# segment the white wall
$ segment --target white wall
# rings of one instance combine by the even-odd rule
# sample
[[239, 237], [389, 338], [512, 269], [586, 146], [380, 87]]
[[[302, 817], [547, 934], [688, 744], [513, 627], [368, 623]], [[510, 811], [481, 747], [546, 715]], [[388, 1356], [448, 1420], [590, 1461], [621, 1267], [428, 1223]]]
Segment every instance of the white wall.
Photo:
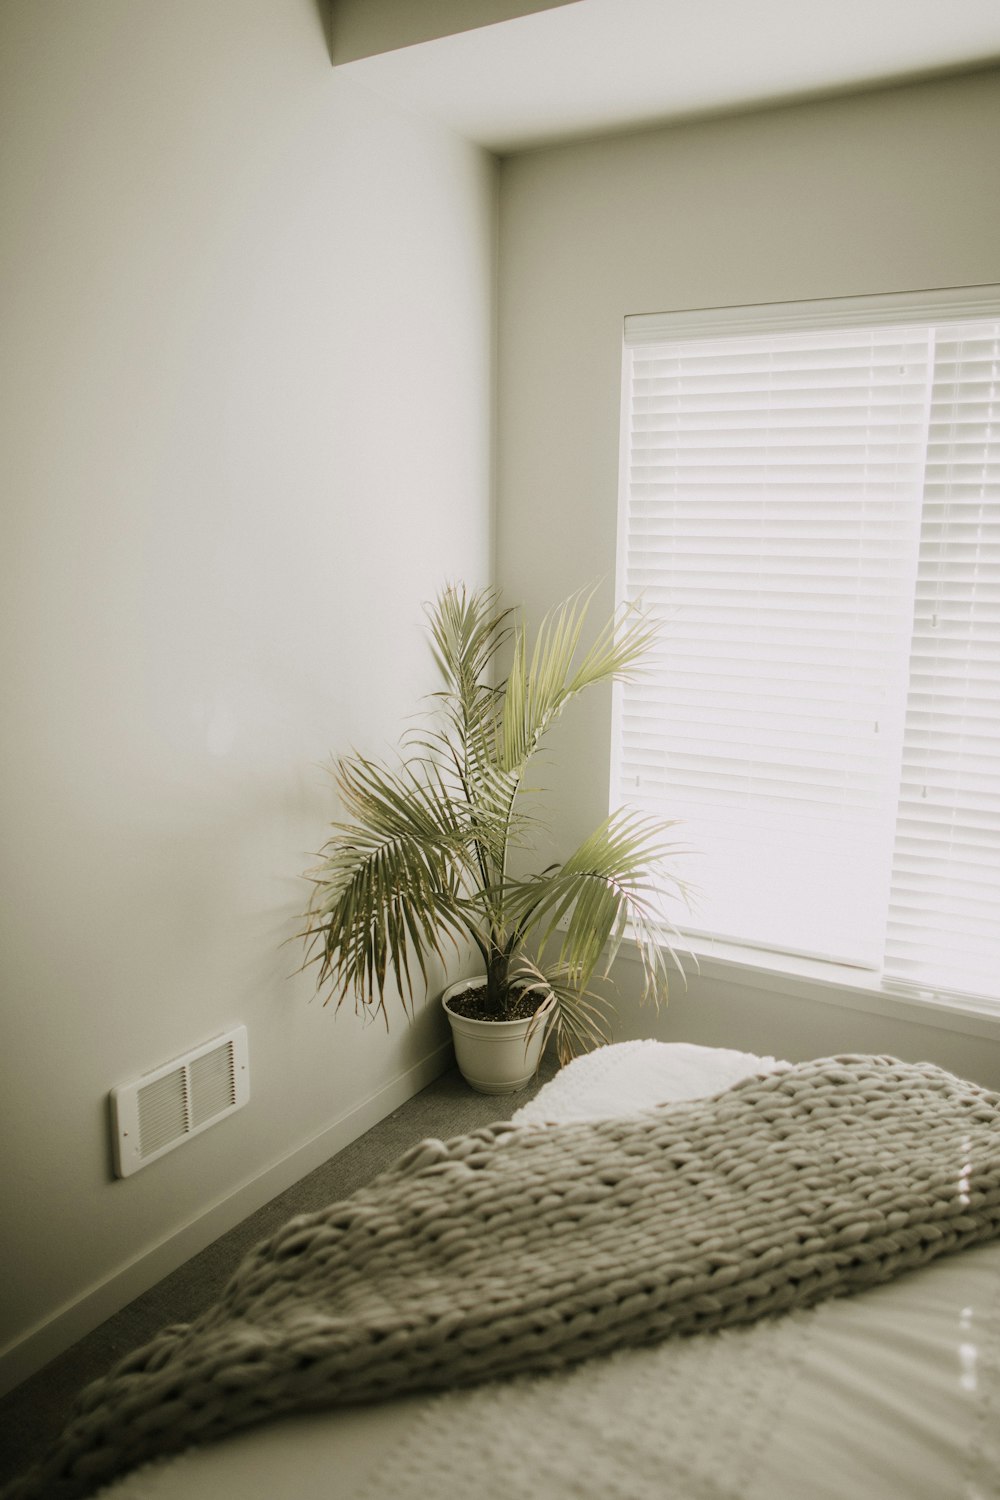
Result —
[[[625, 314], [894, 291], [1000, 281], [1000, 73], [990, 73], [527, 153], [502, 163], [500, 204], [498, 513], [497, 576], [510, 600], [523, 601], [534, 615], [572, 590], [598, 579], [601, 611], [613, 603], [617, 510], [621, 338]], [[824, 1002], [772, 997], [732, 969], [696, 978], [660, 1017], [635, 1011], [636, 970], [620, 965], [623, 1034], [655, 1034], [801, 1057], [832, 1051], [893, 1050], [904, 1056], [931, 1055], [1000, 1087], [1000, 1042], [909, 1022], [893, 1007], [875, 1019], [852, 1007], [857, 996], [823, 991]], [[611, 695], [579, 703], [560, 737], [558, 834], [565, 853], [607, 812]]]
[[[436, 1008], [385, 1031], [315, 1003], [294, 934], [309, 891], [301, 876], [336, 810], [322, 764], [333, 751], [394, 743], [419, 694], [435, 685], [420, 610], [445, 579], [491, 577], [491, 416], [496, 168], [491, 158], [436, 127], [396, 113], [331, 70], [319, 8], [311, 0], [5, 1], [0, 18], [4, 374], [0, 442], [5, 474], [0, 569], [4, 646], [2, 1113], [3, 1274], [0, 1343], [19, 1345], [8, 1371], [13, 1379], [426, 1082], [443, 1063], [445, 1032]], [[107, 1091], [241, 1020], [249, 1029], [252, 1093], [247, 1109], [125, 1182], [111, 1178]]]

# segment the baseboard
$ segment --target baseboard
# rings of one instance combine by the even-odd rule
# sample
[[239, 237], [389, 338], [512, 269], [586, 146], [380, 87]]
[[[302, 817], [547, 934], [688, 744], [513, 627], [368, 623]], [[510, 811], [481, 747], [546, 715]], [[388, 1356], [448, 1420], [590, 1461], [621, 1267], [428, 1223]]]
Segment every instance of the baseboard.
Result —
[[449, 1041], [299, 1147], [246, 1182], [155, 1245], [50, 1315], [0, 1351], [0, 1396], [23, 1382], [79, 1340], [241, 1221], [337, 1153], [438, 1077], [454, 1057]]

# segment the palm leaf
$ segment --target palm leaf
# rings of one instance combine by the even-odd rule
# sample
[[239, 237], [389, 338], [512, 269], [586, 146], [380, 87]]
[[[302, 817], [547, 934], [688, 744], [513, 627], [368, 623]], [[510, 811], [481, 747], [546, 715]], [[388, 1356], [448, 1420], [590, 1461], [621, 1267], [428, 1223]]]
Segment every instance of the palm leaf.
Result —
[[577, 594], [546, 615], [539, 627], [529, 661], [526, 633], [522, 625], [515, 630], [513, 658], [507, 682], [503, 718], [503, 761], [508, 770], [523, 769], [545, 731], [561, 711], [569, 697], [568, 683], [572, 661], [577, 649], [590, 597]]
[[498, 590], [487, 588], [469, 593], [464, 586], [451, 586], [442, 591], [434, 605], [428, 609], [432, 651], [445, 684], [443, 693], [461, 700], [473, 698], [488, 682], [494, 657], [505, 643], [510, 633], [506, 623], [512, 611], [501, 607]]
[[660, 635], [660, 624], [636, 605], [625, 606], [607, 623], [583, 658], [574, 665], [594, 589], [578, 592], [546, 615], [539, 627], [530, 656], [523, 626], [515, 628], [513, 660], [507, 683], [503, 717], [503, 760], [508, 769], [523, 768], [548, 729], [571, 699], [593, 685], [630, 675]]
[[610, 1039], [609, 1011], [611, 1001], [591, 990], [580, 988], [575, 977], [564, 964], [541, 965], [524, 955], [519, 961], [512, 975], [516, 982], [528, 983], [538, 994], [540, 1005], [550, 995], [554, 1002], [552, 1012], [545, 1023], [554, 1042], [558, 1060], [561, 1066], [578, 1053], [607, 1043]]
[[335, 824], [322, 863], [312, 875], [316, 890], [304, 933], [309, 939], [307, 963], [319, 962], [318, 987], [330, 988], [339, 1005], [352, 990], [359, 1005], [385, 1014], [385, 994], [391, 977], [406, 1007], [412, 996], [415, 981], [414, 964], [426, 986], [428, 956], [444, 957], [443, 938], [455, 943], [469, 929], [462, 912], [462, 888], [469, 875], [471, 830], [442, 783], [431, 774], [425, 781], [410, 763], [393, 770], [360, 756], [338, 763], [335, 774], [341, 796], [356, 822]]
[[676, 932], [664, 909], [664, 897], [669, 889], [686, 900], [691, 896], [688, 885], [667, 869], [667, 862], [683, 851], [666, 834], [677, 825], [620, 809], [595, 830], [562, 865], [543, 875], [520, 883], [509, 904], [517, 916], [523, 937], [536, 932], [539, 950], [543, 952], [555, 936], [560, 937], [559, 960], [582, 988], [588, 985], [603, 956], [607, 973], [625, 936], [630, 933], [637, 943], [644, 968], [644, 997], [657, 999], [667, 991], [667, 955], [680, 967], [673, 943]]
[[461, 775], [468, 775], [476, 763], [496, 761], [494, 749], [504, 690], [491, 682], [495, 657], [511, 634], [505, 623], [511, 611], [500, 608], [498, 594], [488, 588], [469, 595], [464, 588], [446, 588], [429, 612], [431, 648], [445, 684], [442, 691], [434, 695], [445, 711], [447, 730], [438, 745], [457, 766]]
[[596, 683], [632, 677], [642, 661], [659, 639], [662, 627], [659, 621], [635, 604], [623, 606], [602, 630], [574, 673], [569, 688], [575, 694]]
[[469, 594], [463, 587], [446, 588], [429, 612], [432, 649], [446, 686], [434, 696], [443, 710], [445, 724], [416, 741], [422, 751], [452, 779], [456, 798], [467, 805], [476, 822], [477, 849], [483, 881], [491, 884], [504, 869], [508, 844], [515, 829], [514, 805], [518, 781], [505, 769], [497, 752], [504, 690], [492, 682], [495, 660], [511, 633], [506, 623], [511, 611], [501, 608], [496, 590], [484, 589]]

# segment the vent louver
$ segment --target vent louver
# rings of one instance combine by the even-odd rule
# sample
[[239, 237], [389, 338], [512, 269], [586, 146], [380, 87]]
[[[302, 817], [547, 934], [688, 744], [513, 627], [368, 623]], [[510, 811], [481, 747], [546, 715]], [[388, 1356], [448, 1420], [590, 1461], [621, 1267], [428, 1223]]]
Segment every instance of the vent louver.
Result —
[[139, 1151], [142, 1158], [147, 1158], [190, 1131], [190, 1122], [187, 1093], [187, 1078], [184, 1068], [179, 1068], [138, 1090]]
[[246, 1030], [242, 1025], [130, 1083], [116, 1087], [111, 1093], [116, 1173], [126, 1177], [244, 1105], [250, 1095]]
[[216, 1114], [234, 1107], [236, 1101], [235, 1084], [235, 1066], [232, 1043], [193, 1060], [189, 1067], [191, 1094], [191, 1127], [195, 1128], [213, 1118]]

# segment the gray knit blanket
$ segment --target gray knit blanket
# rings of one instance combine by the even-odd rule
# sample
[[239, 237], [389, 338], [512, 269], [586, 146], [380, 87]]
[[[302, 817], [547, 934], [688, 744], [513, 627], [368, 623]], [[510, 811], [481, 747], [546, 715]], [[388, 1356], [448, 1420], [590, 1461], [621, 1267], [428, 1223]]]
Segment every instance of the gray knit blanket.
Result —
[[147, 1459], [215, 1438], [269, 1417], [567, 1365], [612, 1349], [741, 1323], [871, 1286], [956, 1249], [997, 1236], [1000, 1225], [1000, 1096], [936, 1068], [874, 1057], [848, 1057], [807, 1063], [747, 1080], [713, 1099], [665, 1105], [628, 1118], [554, 1126], [498, 1124], [448, 1142], [426, 1140], [351, 1199], [294, 1220], [247, 1256], [216, 1305], [192, 1324], [169, 1328], [83, 1392], [64, 1434], [43, 1464], [6, 1492], [7, 1500], [74, 1498]]

